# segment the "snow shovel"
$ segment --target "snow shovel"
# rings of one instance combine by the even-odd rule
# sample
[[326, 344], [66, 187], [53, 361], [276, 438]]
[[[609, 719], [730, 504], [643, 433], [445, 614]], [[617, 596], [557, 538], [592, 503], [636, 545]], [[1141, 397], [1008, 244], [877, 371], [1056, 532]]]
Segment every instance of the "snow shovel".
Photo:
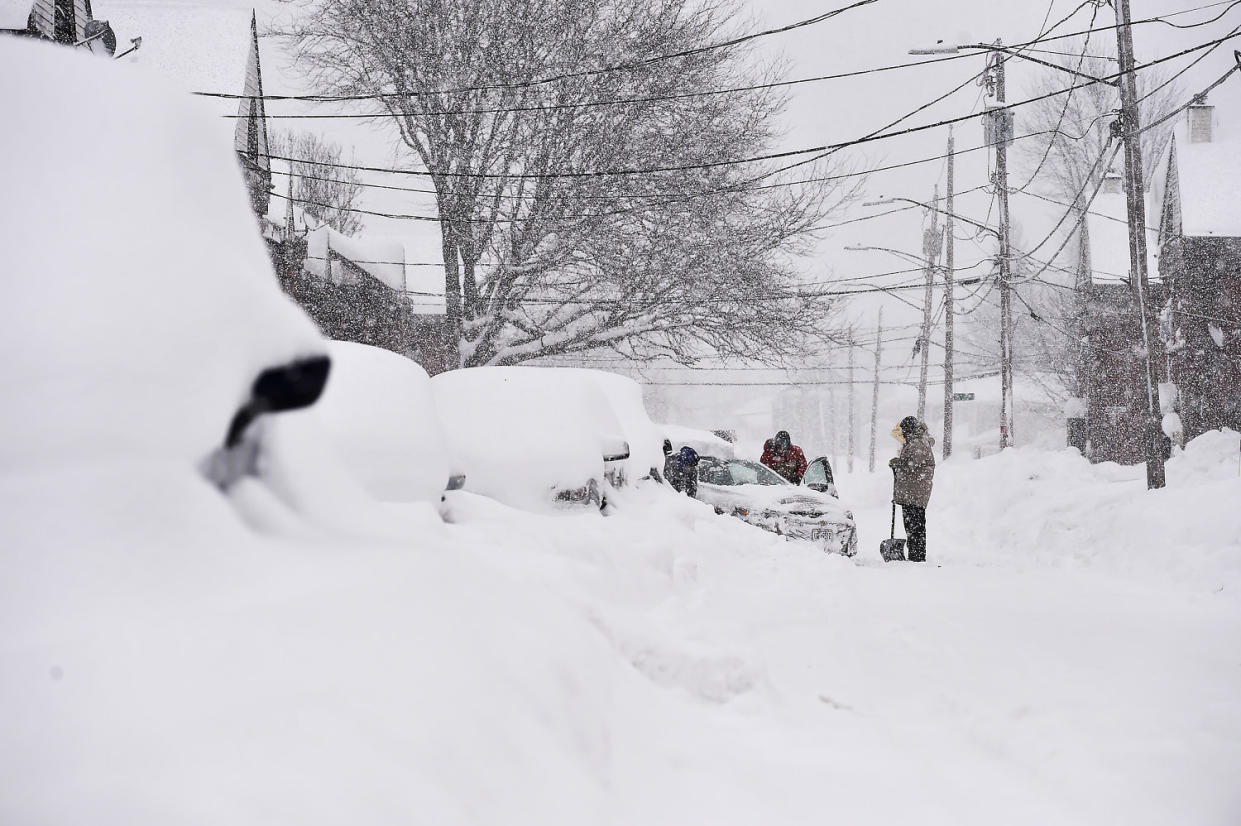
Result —
[[907, 540], [895, 538], [895, 523], [896, 505], [894, 497], [892, 503], [891, 532], [890, 539], [881, 541], [880, 552], [885, 562], [898, 561], [905, 561], [905, 551]]

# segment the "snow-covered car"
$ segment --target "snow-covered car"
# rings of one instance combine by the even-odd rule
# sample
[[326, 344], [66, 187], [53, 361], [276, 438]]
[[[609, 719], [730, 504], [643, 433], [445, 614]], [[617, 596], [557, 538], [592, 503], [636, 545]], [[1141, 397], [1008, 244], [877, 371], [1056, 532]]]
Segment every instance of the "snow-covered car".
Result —
[[698, 498], [713, 506], [718, 513], [730, 515], [780, 535], [810, 541], [831, 552], [852, 556], [857, 552], [858, 542], [854, 515], [835, 496], [807, 485], [795, 486], [765, 466], [748, 460], [701, 456], [698, 469]]
[[606, 507], [608, 488], [621, 483], [630, 451], [623, 428], [602, 389], [580, 371], [533, 367], [478, 367], [450, 371], [433, 377], [431, 381], [454, 466], [465, 476], [465, 489], [522, 509], [541, 510], [555, 504]]
[[450, 455], [435, 403], [430, 378], [422, 367], [410, 359], [382, 348], [350, 342], [330, 341], [328, 347], [332, 364], [331, 375], [321, 398], [310, 411], [275, 422], [277, 428], [301, 427], [316, 428], [319, 435], [327, 441], [334, 459], [373, 497], [381, 502], [440, 502], [445, 490], [460, 487], [463, 479], [452, 472]]
[[584, 382], [596, 385], [602, 393], [614, 416], [629, 450], [629, 457], [621, 461], [617, 472], [610, 481], [619, 487], [649, 476], [652, 470], [662, 471], [663, 464], [662, 441], [664, 437], [660, 428], [652, 422], [644, 404], [641, 385], [629, 377], [601, 370], [581, 368], [555, 368], [560, 379], [566, 382]]

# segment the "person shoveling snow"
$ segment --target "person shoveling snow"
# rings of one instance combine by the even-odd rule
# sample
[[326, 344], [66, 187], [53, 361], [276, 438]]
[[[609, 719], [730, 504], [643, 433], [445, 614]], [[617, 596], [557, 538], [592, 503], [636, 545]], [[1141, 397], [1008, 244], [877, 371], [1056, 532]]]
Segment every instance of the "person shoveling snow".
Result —
[[904, 526], [908, 542], [908, 560], [922, 562], [926, 561], [926, 510], [931, 495], [935, 465], [933, 449], [934, 440], [929, 434], [925, 423], [912, 416], [907, 416], [899, 423], [899, 434], [894, 431], [894, 435], [902, 442], [900, 453], [888, 462], [894, 473], [893, 503], [901, 505]]

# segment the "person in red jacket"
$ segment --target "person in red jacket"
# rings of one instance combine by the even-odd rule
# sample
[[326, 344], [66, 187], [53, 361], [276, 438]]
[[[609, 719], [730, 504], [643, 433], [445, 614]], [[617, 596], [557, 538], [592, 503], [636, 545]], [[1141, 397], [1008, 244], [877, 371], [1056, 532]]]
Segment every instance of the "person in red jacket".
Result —
[[778, 432], [774, 438], [766, 441], [761, 459], [762, 463], [793, 484], [800, 484], [807, 468], [807, 461], [803, 451], [799, 446], [792, 444], [790, 434], [783, 430]]

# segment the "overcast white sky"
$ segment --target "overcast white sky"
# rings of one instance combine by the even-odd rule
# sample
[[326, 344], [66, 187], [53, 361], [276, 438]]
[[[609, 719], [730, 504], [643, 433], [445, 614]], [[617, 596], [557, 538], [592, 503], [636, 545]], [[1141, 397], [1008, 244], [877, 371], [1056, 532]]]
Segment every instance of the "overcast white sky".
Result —
[[[791, 79], [906, 62], [908, 49], [935, 42], [1025, 41], [1037, 34], [1050, 9], [1044, 0], [881, 0], [824, 23], [758, 41], [757, 49], [765, 56], [781, 56], [787, 61]], [[187, 87], [240, 91], [250, 7], [257, 4], [260, 27], [281, 7], [269, 0], [97, 0], [96, 14], [111, 18], [122, 39], [138, 33], [146, 37], [138, 59]], [[812, 146], [860, 137], [936, 97], [982, 69], [985, 57], [979, 56], [930, 66], [793, 87], [782, 150]], [[844, 245], [873, 243], [918, 253], [923, 215], [920, 209], [835, 229], [803, 265], [808, 281], [906, 269], [902, 259], [887, 254], [843, 251]], [[1208, 27], [1180, 30], [1157, 24], [1134, 28], [1139, 62], [1159, 57], [1224, 34], [1241, 22], [1240, 7]], [[895, 196], [929, 199], [937, 182], [943, 185], [944, 163], [940, 161], [874, 175], [867, 182], [866, 200]], [[398, 157], [391, 133], [350, 120], [311, 122], [355, 150], [360, 163], [385, 166]], [[875, 167], [943, 154], [947, 134], [943, 128], [869, 145], [855, 158]], [[844, 0], [752, 0], [747, 4], [755, 29], [787, 24], [844, 4]], [[274, 41], [263, 40], [266, 92], [274, 93], [306, 90]], [[438, 235], [434, 225], [373, 219], [368, 226], [369, 233], [413, 236], [429, 260], [438, 260]], [[893, 298], [880, 296], [852, 300], [852, 313], [867, 326], [882, 303], [888, 324], [914, 321], [917, 312]], [[981, 91], [972, 85], [902, 125], [922, 124], [975, 111]], [[1057, 217], [1044, 203], [1015, 197], [1011, 210], [1028, 237], [1038, 239]], [[1182, 81], [1186, 95], [1218, 76], [1232, 61], [1232, 43], [1195, 67]], [[957, 160], [956, 187], [959, 192], [986, 183], [988, 152], [963, 153]], [[370, 191], [366, 205], [382, 210], [431, 214], [430, 204], [405, 194]], [[1194, 8], [1212, 0], [1133, 0], [1134, 20]], [[1021, 98], [1038, 67], [1012, 60], [1009, 65], [1009, 101]], [[982, 219], [988, 212], [989, 196], [981, 192], [959, 199], [957, 212]], [[957, 150], [982, 144], [980, 121], [970, 121], [956, 126]], [[1214, 102], [1241, 105], [1241, 82], [1232, 82], [1215, 93]], [[957, 248], [957, 266], [972, 264], [984, 254], [973, 243], [961, 242]], [[1049, 19], [1056, 21], [1077, 6], [1079, 0], [1053, 0]], [[1057, 32], [1079, 31], [1087, 26], [1091, 9], [1085, 8]], [[1182, 24], [1209, 17], [1223, 9], [1219, 7], [1174, 18]], [[841, 220], [881, 211], [858, 203]], [[1105, 5], [1099, 12], [1100, 26], [1113, 23], [1113, 10]], [[272, 105], [268, 113], [300, 111], [293, 105]], [[1114, 31], [1097, 36], [1114, 48]], [[214, 111], [231, 111], [230, 103], [214, 102]], [[893, 284], [913, 277], [891, 276], [882, 283]], [[1170, 65], [1176, 69], [1193, 59], [1191, 55]]]

